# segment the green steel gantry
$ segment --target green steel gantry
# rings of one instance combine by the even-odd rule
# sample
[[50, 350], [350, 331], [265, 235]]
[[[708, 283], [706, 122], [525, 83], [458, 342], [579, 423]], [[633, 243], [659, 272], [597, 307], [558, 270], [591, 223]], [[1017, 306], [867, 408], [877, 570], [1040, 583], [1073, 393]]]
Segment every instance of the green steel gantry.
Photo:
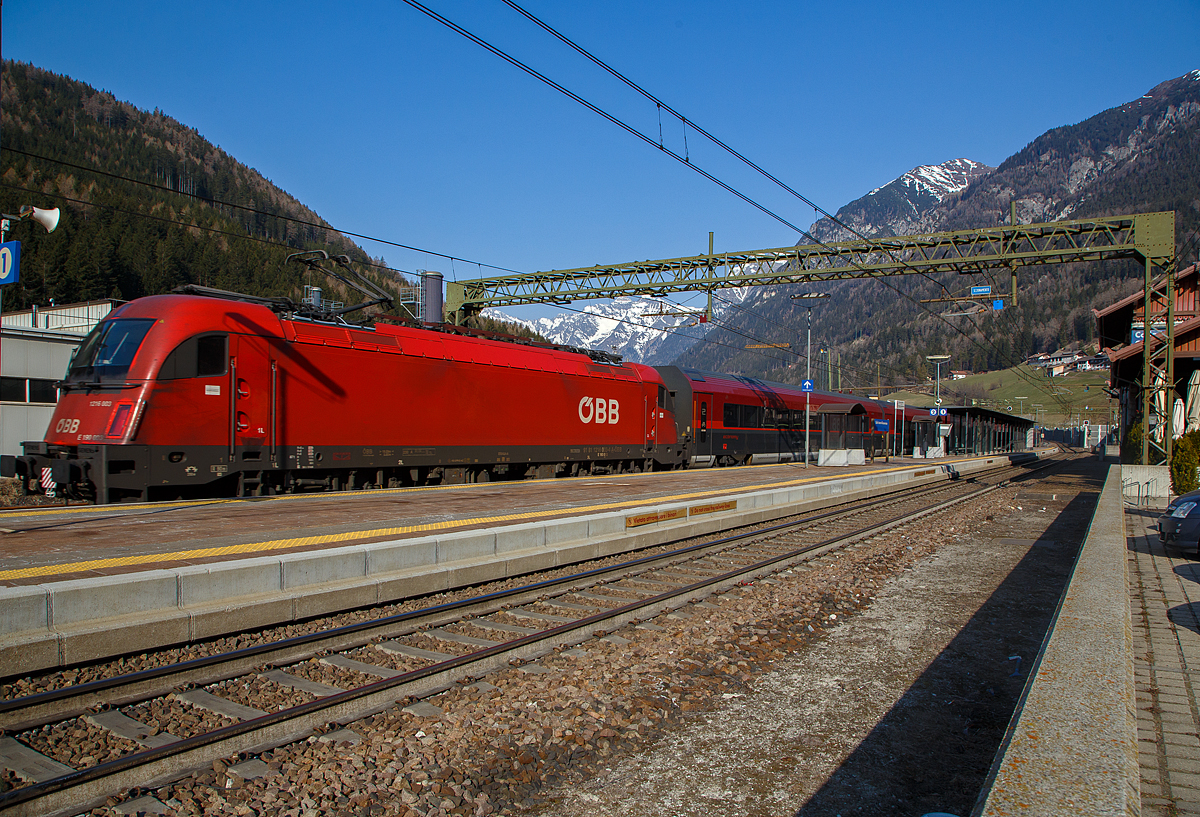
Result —
[[[714, 290], [766, 285], [805, 284], [917, 274], [980, 274], [993, 270], [1009, 270], [1015, 300], [1017, 269], [1030, 266], [1073, 262], [1133, 258], [1144, 262], [1147, 350], [1144, 359], [1143, 417], [1150, 417], [1156, 395], [1166, 400], [1164, 454], [1170, 458], [1170, 401], [1167, 392], [1173, 389], [1175, 212], [1152, 213], [915, 235], [705, 255], [480, 278], [446, 283], [445, 318], [456, 325], [485, 308], [530, 304], [568, 304], [574, 301], [635, 295], [659, 297], [682, 292], [707, 292], [710, 299]], [[1149, 433], [1144, 436], [1143, 463], [1149, 459]], [[1165, 331], [1152, 333], [1150, 328], [1165, 324]]]

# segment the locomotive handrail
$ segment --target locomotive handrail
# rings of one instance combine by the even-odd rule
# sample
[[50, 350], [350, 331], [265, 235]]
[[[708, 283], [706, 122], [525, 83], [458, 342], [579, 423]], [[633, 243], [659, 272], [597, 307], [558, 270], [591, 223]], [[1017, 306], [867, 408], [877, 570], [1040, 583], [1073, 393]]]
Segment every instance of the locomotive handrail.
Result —
[[92, 380], [88, 381], [79, 381], [61, 380], [54, 383], [55, 388], [65, 390], [69, 390], [78, 388], [115, 389], [122, 390], [126, 389], [137, 388], [145, 384], [141, 382], [108, 382]]

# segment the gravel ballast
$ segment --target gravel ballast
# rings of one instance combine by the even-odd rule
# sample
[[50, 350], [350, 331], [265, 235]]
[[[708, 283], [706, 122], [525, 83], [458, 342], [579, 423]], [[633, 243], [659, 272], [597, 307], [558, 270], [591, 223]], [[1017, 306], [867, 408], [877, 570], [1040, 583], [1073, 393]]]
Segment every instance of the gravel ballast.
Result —
[[[174, 814], [395, 815], [413, 816], [516, 814], [596, 815], [821, 814], [914, 814], [937, 810], [966, 813], [975, 799], [1090, 518], [1091, 502], [1022, 501], [1022, 488], [1005, 488], [957, 508], [642, 624], [486, 677], [482, 686], [460, 685], [427, 701], [442, 709], [440, 717], [422, 717], [397, 707], [356, 723], [328, 726], [330, 736], [348, 728], [358, 737], [350, 741], [316, 737], [262, 755], [270, 774], [246, 780], [229, 768], [244, 758], [230, 758], [175, 784], [151, 791]], [[197, 714], [162, 713], [158, 723], [189, 733]], [[1098, 491], [1099, 470], [1074, 465], [1075, 484]], [[315, 661], [296, 674], [331, 682]]]

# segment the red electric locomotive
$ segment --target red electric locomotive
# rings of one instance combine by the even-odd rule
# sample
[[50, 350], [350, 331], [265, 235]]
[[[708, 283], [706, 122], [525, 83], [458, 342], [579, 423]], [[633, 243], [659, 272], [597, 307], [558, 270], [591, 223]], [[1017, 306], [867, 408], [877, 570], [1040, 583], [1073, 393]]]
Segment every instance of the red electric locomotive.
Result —
[[[55, 492], [100, 503], [182, 497], [263, 495], [304, 490], [337, 490], [767, 462], [793, 462], [805, 456], [805, 406], [809, 406], [808, 447], [884, 451], [887, 443], [874, 421], [895, 419], [892, 405], [840, 394], [803, 392], [795, 387], [746, 377], [626, 363], [608, 354], [471, 333], [448, 325], [418, 326], [390, 322], [381, 316], [363, 325], [347, 323], [340, 315], [391, 299], [349, 268], [347, 260], [316, 252], [295, 257], [369, 295], [364, 304], [333, 311], [324, 306], [189, 287], [186, 292], [138, 299], [114, 311], [85, 338], [60, 385], [61, 396], [43, 441], [24, 443], [25, 455], [0, 457], [0, 475], [21, 477], [29, 492]], [[913, 429], [917, 411], [908, 409], [903, 420]], [[331, 259], [342, 268], [340, 273], [320, 265]]]
[[25, 456], [5, 458], [0, 473], [22, 477], [31, 491], [51, 484], [62, 493], [103, 503], [133, 499], [257, 495], [308, 489], [348, 489], [673, 467], [685, 461], [666, 387], [654, 368], [571, 350], [379, 322], [368, 326], [310, 319], [268, 308], [273, 303], [179, 294], [142, 298], [118, 308], [86, 337], [61, 384], [62, 394], [43, 442], [25, 443]]

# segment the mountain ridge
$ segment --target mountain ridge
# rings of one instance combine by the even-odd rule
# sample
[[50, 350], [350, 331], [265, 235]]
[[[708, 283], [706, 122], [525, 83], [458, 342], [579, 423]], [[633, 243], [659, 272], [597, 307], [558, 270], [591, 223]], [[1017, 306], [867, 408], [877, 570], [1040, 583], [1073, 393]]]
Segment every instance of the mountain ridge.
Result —
[[[867, 237], [973, 229], [1008, 223], [1015, 207], [1019, 223], [1175, 209], [1181, 266], [1195, 259], [1200, 233], [1200, 70], [1157, 84], [1140, 98], [1098, 113], [1079, 123], [1049, 130], [995, 168], [977, 173], [964, 188], [939, 200], [881, 209], [870, 193], [840, 209], [838, 216]], [[1002, 311], [944, 315], [945, 310], [918, 302], [963, 290], [967, 283], [961, 276], [942, 276], [933, 281], [906, 275], [883, 282], [844, 282], [806, 289], [824, 291], [832, 297], [813, 311], [813, 342], [829, 348], [828, 356], [843, 361], [843, 375], [853, 385], [868, 386], [885, 376], [899, 382], [931, 376], [925, 354], [950, 353], [955, 369], [986, 371], [1013, 366], [1032, 353], [1089, 345], [1095, 332], [1091, 309], [1112, 302], [1140, 287], [1140, 266], [1130, 261], [1025, 268], [1018, 275], [1018, 303], [1007, 303]], [[804, 329], [804, 311], [796, 309], [785, 286], [754, 292], [745, 306], [756, 315], [728, 332], [716, 328], [707, 340], [718, 341], [749, 334], [772, 342], [793, 341]], [[802, 355], [786, 359], [776, 355], [727, 354], [724, 345], [701, 342], [676, 359], [682, 364], [796, 382], [802, 374]], [[821, 240], [836, 240], [851, 233], [827, 218], [810, 229]], [[986, 277], [968, 283], [991, 283], [995, 292], [1007, 291], [1007, 281]], [[876, 190], [899, 188], [896, 179]]]
[[63, 217], [53, 237], [32, 230], [22, 236], [22, 281], [8, 287], [4, 303], [12, 309], [55, 300], [60, 303], [105, 298], [127, 299], [169, 291], [177, 285], [195, 283], [257, 295], [298, 295], [305, 282], [322, 286], [331, 298], [343, 294], [339, 285], [321, 278], [308, 281], [302, 268], [284, 263], [291, 252], [319, 248], [352, 257], [379, 284], [393, 289], [406, 283], [323, 220], [312, 209], [187, 126], [157, 110], [148, 112], [81, 81], [25, 63], [4, 61], [0, 85], [4, 129], [0, 159], [0, 202], [7, 213], [26, 203], [63, 208]]

